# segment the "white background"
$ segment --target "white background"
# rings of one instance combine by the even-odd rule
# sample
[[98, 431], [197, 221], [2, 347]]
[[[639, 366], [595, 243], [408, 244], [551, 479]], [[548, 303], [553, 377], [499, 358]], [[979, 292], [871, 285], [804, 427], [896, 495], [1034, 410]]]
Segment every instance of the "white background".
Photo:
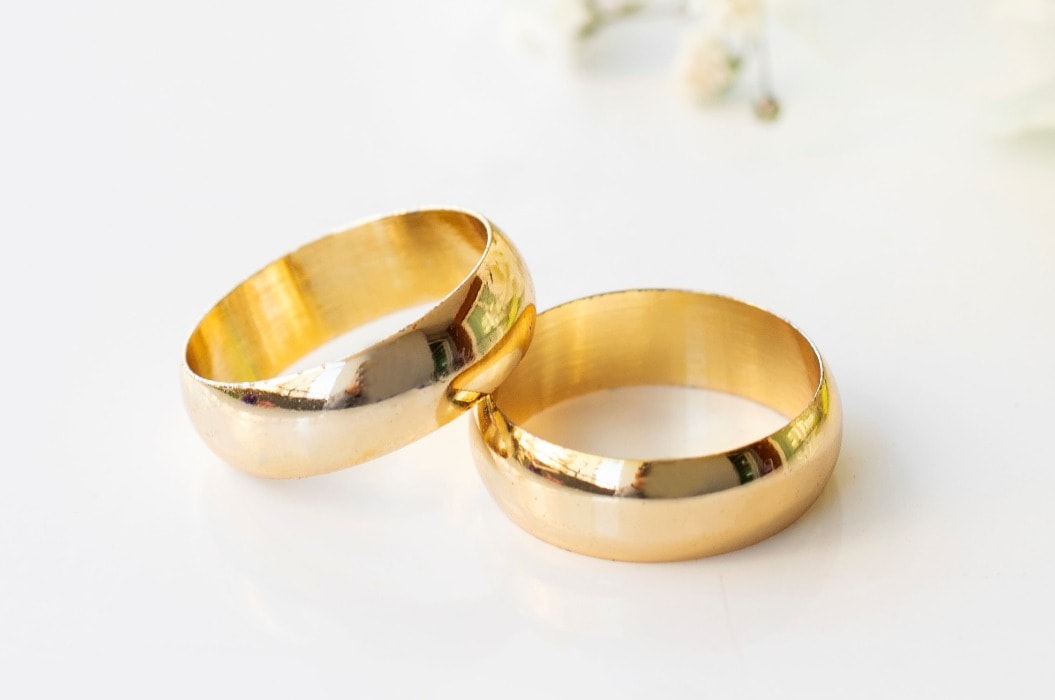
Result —
[[[678, 32], [675, 23], [629, 25], [597, 40], [576, 69], [519, 47], [508, 28], [508, 6], [496, 2], [142, 3], [138, 2], [5, 3], [0, 13], [0, 219], [3, 235], [4, 480], [0, 490], [0, 695], [29, 696], [451, 697], [1041, 697], [1053, 692], [1053, 424], [1055, 139], [997, 134], [995, 100], [1050, 57], [994, 19], [986, 2], [811, 2], [776, 15], [771, 38], [783, 118], [770, 126], [751, 118], [746, 87], [712, 110], [681, 101], [667, 74]], [[720, 291], [769, 307], [806, 329], [834, 368], [846, 406], [844, 452], [828, 489], [801, 521], [761, 545], [710, 559], [664, 566], [595, 561], [542, 544], [510, 524], [485, 493], [471, 463], [464, 419], [388, 458], [321, 478], [269, 483], [236, 472], [207, 451], [184, 416], [177, 382], [186, 335], [208, 307], [245, 276], [284, 252], [364, 215], [435, 204], [469, 206], [493, 218], [516, 241], [535, 275], [540, 308], [604, 290], [658, 286]]]

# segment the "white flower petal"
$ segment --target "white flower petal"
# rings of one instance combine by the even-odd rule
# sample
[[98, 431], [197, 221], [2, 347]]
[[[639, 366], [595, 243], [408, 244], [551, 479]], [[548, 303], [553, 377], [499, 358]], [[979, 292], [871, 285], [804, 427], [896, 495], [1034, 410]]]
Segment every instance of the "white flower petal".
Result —
[[728, 89], [735, 75], [734, 62], [727, 46], [707, 25], [690, 34], [683, 45], [677, 66], [677, 74], [682, 88], [691, 98], [702, 102], [714, 100]]

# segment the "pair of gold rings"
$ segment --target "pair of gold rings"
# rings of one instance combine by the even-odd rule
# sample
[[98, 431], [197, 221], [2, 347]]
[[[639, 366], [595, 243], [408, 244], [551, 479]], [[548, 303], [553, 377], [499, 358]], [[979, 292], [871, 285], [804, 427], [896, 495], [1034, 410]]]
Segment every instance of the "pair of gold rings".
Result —
[[[610, 293], [569, 302], [537, 316], [530, 274], [515, 247], [491, 221], [467, 210], [435, 209], [378, 217], [316, 241], [264, 267], [217, 303], [194, 329], [186, 347], [183, 386], [189, 417], [207, 444], [224, 460], [252, 474], [272, 478], [304, 477], [334, 471], [391, 452], [474, 408], [473, 455], [485, 485], [509, 517], [531, 534], [567, 549], [604, 558], [644, 561], [687, 559], [734, 550], [771, 536], [797, 519], [818, 497], [834, 468], [841, 439], [841, 404], [827, 367], [812, 343], [791, 324], [757, 307], [722, 296], [674, 290], [636, 290]], [[530, 417], [563, 400], [604, 388], [644, 384], [693, 386], [743, 396], [776, 410], [789, 419], [781, 429], [731, 451], [689, 458], [648, 460], [586, 454], [551, 442], [523, 427]], [[283, 373], [296, 359], [368, 321], [435, 299], [441, 300], [418, 320], [381, 341], [347, 357], [296, 372]]]

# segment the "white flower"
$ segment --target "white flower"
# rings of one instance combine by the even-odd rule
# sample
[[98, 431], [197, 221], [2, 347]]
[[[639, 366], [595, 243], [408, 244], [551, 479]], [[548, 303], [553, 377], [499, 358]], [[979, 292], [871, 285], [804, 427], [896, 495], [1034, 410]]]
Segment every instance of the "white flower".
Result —
[[520, 0], [510, 10], [507, 17], [509, 32], [518, 42], [530, 50], [545, 54], [559, 54], [571, 51], [597, 19], [588, 0]]
[[731, 54], [726, 44], [709, 27], [705, 26], [691, 33], [683, 46], [677, 67], [677, 74], [682, 87], [692, 99], [703, 102], [714, 100], [727, 90], [735, 77], [738, 61]]
[[761, 0], [714, 0], [714, 7], [716, 15], [716, 20], [724, 29], [738, 35], [751, 38], [760, 36], [763, 31], [764, 25], [763, 7]]
[[582, 38], [584, 32], [592, 25], [596, 18], [594, 12], [591, 8], [589, 3], [583, 0], [559, 0], [554, 3], [550, 3], [549, 18], [556, 32], [572, 40], [577, 40]]

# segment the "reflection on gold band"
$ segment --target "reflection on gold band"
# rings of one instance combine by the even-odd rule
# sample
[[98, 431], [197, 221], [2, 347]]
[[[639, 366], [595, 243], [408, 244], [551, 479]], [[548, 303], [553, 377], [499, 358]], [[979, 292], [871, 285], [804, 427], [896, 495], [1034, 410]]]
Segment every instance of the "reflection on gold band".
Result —
[[[471, 212], [444, 209], [409, 212], [370, 220], [313, 242], [272, 263], [241, 284], [208, 312], [187, 341], [183, 379], [184, 396], [193, 424], [212, 449], [231, 464], [263, 477], [298, 477], [328, 472], [388, 453], [453, 419], [506, 377], [531, 341], [535, 314], [533, 285], [518, 252], [492, 222]], [[343, 359], [298, 372], [281, 374], [290, 364], [318, 346], [375, 318], [437, 299], [439, 303], [416, 322], [376, 344]]]
[[[612, 293], [571, 302], [539, 315], [531, 351], [496, 391], [477, 405], [473, 439], [476, 464], [489, 490], [512, 520], [539, 538], [573, 551], [610, 559], [657, 561], [699, 557], [738, 549], [770, 536], [796, 520], [816, 500], [834, 468], [841, 440], [841, 407], [830, 373], [814, 346], [791, 324], [757, 307], [725, 297], [673, 290], [641, 290]], [[580, 452], [550, 442], [522, 427], [526, 420], [544, 408], [574, 396], [606, 388], [637, 384], [678, 384], [728, 392], [765, 404], [790, 418], [777, 432], [723, 453], [688, 458], [656, 460], [608, 457]]]

